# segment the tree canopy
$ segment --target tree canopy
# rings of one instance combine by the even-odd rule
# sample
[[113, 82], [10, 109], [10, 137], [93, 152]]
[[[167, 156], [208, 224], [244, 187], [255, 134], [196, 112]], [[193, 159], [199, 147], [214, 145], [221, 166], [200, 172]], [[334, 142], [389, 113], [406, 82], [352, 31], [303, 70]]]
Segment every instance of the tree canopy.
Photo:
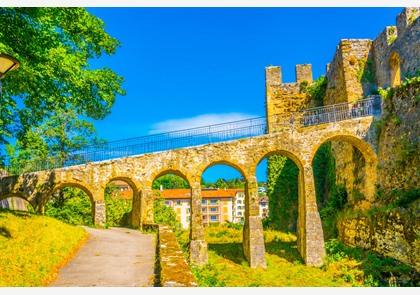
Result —
[[[33, 130], [43, 125], [48, 126], [48, 119], [57, 121], [58, 117], [68, 116], [75, 124], [84, 125], [87, 132], [92, 129], [81, 117], [93, 119], [103, 119], [110, 111], [118, 94], [123, 95], [124, 91], [122, 88], [123, 78], [108, 68], [92, 68], [90, 61], [104, 55], [113, 55], [119, 45], [119, 41], [108, 34], [103, 21], [83, 8], [0, 8], [0, 53], [7, 53], [20, 61], [20, 69], [11, 72], [2, 80], [3, 92], [0, 98], [0, 145], [5, 145], [12, 139], [17, 139], [20, 147], [27, 148], [34, 142], [46, 142], [49, 153], [56, 150], [48, 139], [50, 134], [44, 132], [40, 139]], [[51, 136], [56, 137], [58, 130]], [[76, 120], [81, 120], [80, 124]]]

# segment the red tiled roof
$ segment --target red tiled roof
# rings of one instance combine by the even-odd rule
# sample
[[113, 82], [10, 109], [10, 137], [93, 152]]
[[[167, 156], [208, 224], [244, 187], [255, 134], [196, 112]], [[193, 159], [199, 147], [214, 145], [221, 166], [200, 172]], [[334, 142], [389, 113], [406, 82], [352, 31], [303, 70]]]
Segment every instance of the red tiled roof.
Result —
[[[191, 195], [191, 190], [189, 189], [167, 189], [160, 191], [155, 189], [154, 193], [161, 197], [165, 199], [187, 199], [191, 198], [190, 193]], [[204, 189], [200, 192], [202, 193], [202, 198], [231, 198], [235, 197], [236, 193], [241, 191], [242, 193], [243, 189], [220, 189], [214, 190]]]

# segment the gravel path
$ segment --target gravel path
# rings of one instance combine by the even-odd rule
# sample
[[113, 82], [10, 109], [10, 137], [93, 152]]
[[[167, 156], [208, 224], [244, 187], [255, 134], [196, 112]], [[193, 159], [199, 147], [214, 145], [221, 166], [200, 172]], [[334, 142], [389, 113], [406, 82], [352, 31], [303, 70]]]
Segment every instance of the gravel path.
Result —
[[153, 286], [155, 253], [154, 236], [150, 234], [144, 234], [136, 230], [121, 228], [97, 229], [84, 227], [89, 234], [88, 241], [79, 251], [73, 260], [60, 270], [57, 280], [50, 285], [53, 286], [67, 286], [72, 287], [79, 286], [83, 287], [90, 286]]

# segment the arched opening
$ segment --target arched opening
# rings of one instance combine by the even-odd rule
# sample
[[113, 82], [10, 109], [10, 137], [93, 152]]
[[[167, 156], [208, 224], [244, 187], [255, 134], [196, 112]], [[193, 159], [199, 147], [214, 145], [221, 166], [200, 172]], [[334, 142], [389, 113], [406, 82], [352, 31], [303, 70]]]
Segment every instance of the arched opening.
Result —
[[119, 227], [124, 226], [128, 226], [130, 223], [130, 215], [132, 211], [134, 199], [134, 195], [138, 193], [136, 187], [133, 182], [128, 179], [122, 178], [114, 178], [106, 185], [104, 197], [105, 201], [106, 213], [106, 224], [109, 226]]
[[264, 233], [265, 247], [268, 264], [274, 264], [281, 263], [281, 259], [285, 259], [292, 263], [295, 261], [303, 261], [297, 246], [298, 235], [299, 203], [299, 196], [301, 187], [299, 183], [300, 170], [297, 158], [291, 153], [284, 151], [274, 151], [263, 155], [255, 169], [258, 186], [259, 204], [260, 217], [262, 218]]
[[153, 207], [154, 209], [154, 222], [170, 225], [176, 230], [186, 230], [190, 227], [191, 217], [191, 192], [190, 185], [186, 177], [181, 172], [169, 170], [161, 173], [153, 180], [152, 187], [154, 199]]
[[202, 174], [201, 180], [202, 206], [203, 223], [205, 226], [222, 224], [227, 223], [235, 223], [244, 224], [245, 209], [245, 179], [241, 171], [230, 164], [216, 163], [206, 168]]
[[31, 203], [26, 199], [22, 196], [18, 194], [10, 194], [0, 198], [0, 209], [6, 209], [14, 211], [22, 211], [26, 212], [35, 213], [35, 211]]
[[201, 176], [201, 202], [202, 218], [205, 231], [205, 239], [208, 244], [209, 255], [216, 255], [240, 264], [246, 261], [243, 248], [243, 233], [245, 220], [246, 202], [246, 180], [243, 172], [240, 167], [228, 162], [215, 162], [205, 168]]
[[91, 226], [94, 224], [93, 199], [91, 192], [85, 187], [83, 185], [71, 183], [64, 183], [66, 184], [61, 184], [55, 188], [50, 198], [45, 202], [45, 215], [56, 218], [64, 222], [75, 225], [86, 225]]
[[400, 60], [398, 53], [394, 52], [392, 52], [390, 56], [389, 62], [390, 76], [390, 86], [393, 87], [400, 85], [401, 81], [401, 77]]
[[339, 217], [349, 210], [363, 210], [369, 208], [374, 200], [375, 185], [376, 179], [376, 156], [370, 146], [358, 138], [346, 136], [338, 136], [325, 140], [317, 149], [312, 161], [312, 165], [314, 177], [315, 185], [316, 198], [323, 228], [324, 238], [326, 240], [338, 237], [337, 224]]

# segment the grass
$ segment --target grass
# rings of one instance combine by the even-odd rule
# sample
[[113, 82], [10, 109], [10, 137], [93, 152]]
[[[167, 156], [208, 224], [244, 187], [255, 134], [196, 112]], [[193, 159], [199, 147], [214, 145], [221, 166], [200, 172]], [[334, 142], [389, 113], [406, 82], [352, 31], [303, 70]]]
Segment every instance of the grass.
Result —
[[[250, 269], [242, 251], [242, 230], [223, 225], [217, 227], [206, 227], [206, 238], [209, 250], [209, 263], [202, 267], [193, 267], [192, 270], [200, 286], [315, 286], [368, 286], [393, 285], [392, 274], [400, 273], [412, 275], [412, 269], [389, 258], [382, 258], [367, 251], [347, 247], [334, 239], [326, 243], [327, 253], [326, 264], [321, 268], [306, 266], [297, 251], [296, 238], [294, 234], [265, 229], [264, 235], [266, 250], [267, 269]], [[180, 243], [183, 249], [188, 241], [188, 232], [179, 236]], [[392, 276], [387, 279], [387, 274]]]
[[87, 234], [83, 228], [68, 225], [53, 218], [35, 215], [24, 212], [17, 212], [5, 210], [0, 210], [0, 287], [7, 286], [44, 286], [54, 280], [60, 267], [62, 266], [72, 257], [87, 238]]

